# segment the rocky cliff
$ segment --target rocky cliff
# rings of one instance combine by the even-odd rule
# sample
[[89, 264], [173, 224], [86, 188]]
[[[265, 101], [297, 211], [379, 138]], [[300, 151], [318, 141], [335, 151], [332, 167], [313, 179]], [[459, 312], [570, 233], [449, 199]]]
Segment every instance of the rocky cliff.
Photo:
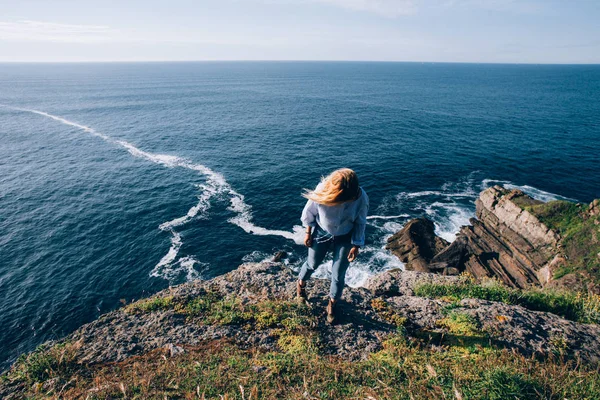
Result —
[[[346, 288], [340, 304], [341, 320], [333, 327], [323, 320], [329, 284], [326, 280], [312, 280], [308, 288], [309, 305], [298, 305], [293, 299], [296, 277], [289, 268], [277, 261], [255, 264], [246, 264], [227, 274], [208, 281], [197, 281], [174, 287], [105, 315], [58, 342], [48, 344], [18, 362], [0, 381], [0, 398], [27, 397], [86, 398], [141, 397], [183, 396], [182, 388], [194, 392], [189, 396], [203, 398], [206, 393], [223, 393], [229, 390], [236, 391], [245, 384], [235, 368], [247, 368], [243, 374], [269, 387], [264, 397], [306, 398], [304, 394], [323, 385], [330, 386], [342, 367], [351, 368], [361, 382], [374, 369], [381, 383], [390, 379], [388, 360], [414, 360], [415, 366], [398, 374], [412, 374], [411, 369], [430, 363], [440, 363], [440, 372], [463, 367], [442, 354], [459, 345], [462, 360], [472, 354], [475, 365], [488, 357], [505, 359], [523, 353], [520, 363], [529, 363], [529, 356], [550, 357], [555, 354], [576, 358], [591, 366], [600, 363], [600, 326], [568, 320], [552, 313], [535, 311], [522, 306], [474, 298], [454, 299], [416, 296], [420, 287], [460, 287], [465, 285], [461, 277], [395, 270], [372, 277], [363, 288]], [[430, 392], [429, 375], [434, 368], [429, 364], [428, 371], [414, 375], [424, 392], [414, 398], [442, 398], [444, 393]], [[364, 396], [387, 392], [375, 380], [353, 389]], [[337, 374], [320, 382], [318, 377], [326, 372], [333, 367]], [[408, 381], [394, 381], [399, 390], [409, 390], [402, 385]], [[410, 344], [398, 344], [399, 335]], [[304, 374], [304, 383], [292, 384]], [[288, 388], [280, 385], [281, 379], [290, 383]], [[540, 371], [557, 365], [544, 364]], [[303, 367], [294, 373], [295, 362]], [[316, 365], [323, 369], [307, 373]], [[458, 389], [452, 386], [445, 389], [450, 393]], [[291, 364], [273, 364], [274, 360]], [[345, 394], [343, 385], [336, 389]]]
[[[567, 223], [592, 226], [589, 237], [581, 243], [572, 245], [570, 250], [586, 251], [599, 244], [593, 226], [597, 225], [597, 201], [588, 207], [569, 202], [544, 203], [534, 199], [519, 190], [509, 190], [495, 185], [482, 192], [476, 202], [476, 217], [470, 220], [471, 225], [462, 228], [454, 242], [441, 248], [442, 239], [433, 235], [433, 224], [425, 219], [412, 220], [400, 231], [389, 239], [387, 247], [405, 263], [408, 270], [455, 274], [465, 271], [477, 278], [494, 277], [512, 287], [525, 288], [531, 286], [557, 286], [556, 272], [562, 269], [579, 270], [577, 275], [567, 274], [560, 277], [566, 285], [588, 281], [590, 289], [595, 289], [590, 273], [575, 263], [577, 257], [570, 257], [569, 252], [563, 250], [565, 242], [559, 231], [561, 227], [573, 236], [573, 230]], [[591, 252], [591, 256], [581, 262], [589, 265], [591, 270], [600, 265], [600, 256]], [[543, 220], [553, 222], [558, 228], [552, 229]], [[549, 218], [548, 209], [555, 213]]]

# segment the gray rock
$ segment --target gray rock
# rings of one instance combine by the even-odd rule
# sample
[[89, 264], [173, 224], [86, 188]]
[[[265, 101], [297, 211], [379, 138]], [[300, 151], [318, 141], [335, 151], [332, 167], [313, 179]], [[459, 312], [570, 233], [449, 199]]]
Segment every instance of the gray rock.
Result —
[[410, 221], [398, 232], [389, 238], [386, 247], [402, 261], [405, 265], [405, 269], [423, 272], [429, 272], [428, 265], [434, 256], [449, 244], [445, 240], [435, 235], [433, 222], [425, 218], [418, 218]]
[[[421, 332], [446, 332], [437, 322], [443, 318], [447, 302], [414, 296], [414, 288], [421, 283], [455, 283], [459, 278], [426, 273], [394, 270], [370, 278], [365, 288], [346, 288], [339, 304], [341, 315], [339, 323], [332, 326], [326, 323], [324, 317], [329, 288], [329, 281], [317, 279], [309, 281], [307, 290], [311, 307], [319, 319], [315, 330], [319, 338], [322, 351], [349, 360], [365, 359], [371, 353], [381, 348], [383, 340], [398, 329], [373, 309], [372, 300], [382, 297], [393, 312], [407, 317], [406, 327], [409, 335], [417, 335]], [[171, 310], [162, 310], [132, 314], [120, 309], [107, 314], [95, 321], [82, 327], [63, 340], [77, 343], [77, 360], [82, 363], [102, 363], [118, 361], [159, 348], [166, 348], [173, 357], [178, 354], [187, 346], [195, 346], [207, 341], [222, 339], [238, 344], [241, 348], [277, 349], [277, 333], [272, 329], [249, 329], [236, 325], [206, 325], [197, 320], [184, 317]], [[463, 300], [453, 312], [463, 312], [473, 316], [497, 345], [515, 349], [525, 354], [546, 354], [556, 349], [556, 343], [566, 343], [569, 354], [577, 356], [586, 362], [597, 363], [600, 359], [600, 327], [572, 322], [552, 314], [531, 311], [521, 307], [480, 300]], [[209, 281], [197, 281], [170, 288], [154, 296], [172, 296], [175, 302], [189, 300], [210, 290], [225, 295], [235, 295], [243, 302], [254, 303], [269, 299], [291, 299], [295, 294], [295, 274], [280, 263], [265, 262], [243, 265], [229, 273]]]
[[462, 227], [454, 242], [446, 246], [441, 246], [441, 239], [434, 235], [432, 222], [422, 218], [412, 220], [401, 230], [390, 238], [388, 248], [404, 262], [408, 269], [425, 272], [434, 272], [446, 275], [456, 275], [465, 270], [477, 278], [494, 277], [513, 287], [524, 288], [534, 285], [540, 286], [548, 284], [552, 279], [552, 271], [558, 268], [557, 260], [561, 259], [559, 236], [521, 206], [542, 204], [519, 190], [507, 190], [497, 185], [484, 190], [476, 201], [476, 219], [470, 219], [471, 226]]
[[414, 288], [419, 285], [427, 283], [435, 283], [439, 284], [450, 283], [455, 283], [459, 281], [459, 278], [454, 276], [447, 276], [431, 273], [426, 273], [411, 271], [403, 271], [399, 269], [394, 269], [372, 276], [366, 280], [364, 287], [372, 292], [376, 296], [382, 296], [389, 297], [401, 295], [414, 296]]

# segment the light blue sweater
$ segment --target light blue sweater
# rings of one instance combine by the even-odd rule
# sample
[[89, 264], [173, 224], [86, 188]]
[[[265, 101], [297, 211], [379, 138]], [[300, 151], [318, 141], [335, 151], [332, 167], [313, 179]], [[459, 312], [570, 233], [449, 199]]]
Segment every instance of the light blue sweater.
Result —
[[303, 210], [301, 218], [302, 223], [305, 227], [309, 226], [313, 227], [318, 225], [330, 234], [334, 236], [344, 235], [352, 231], [352, 237], [351, 241], [353, 245], [364, 246], [365, 238], [365, 232], [369, 202], [366, 192], [361, 188], [361, 194], [356, 200], [332, 206], [328, 206], [316, 203], [312, 200], [308, 200]]

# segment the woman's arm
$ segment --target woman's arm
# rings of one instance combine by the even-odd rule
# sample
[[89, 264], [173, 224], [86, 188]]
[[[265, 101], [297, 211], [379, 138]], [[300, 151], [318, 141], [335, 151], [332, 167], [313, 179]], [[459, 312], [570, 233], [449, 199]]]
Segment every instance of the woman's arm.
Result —
[[318, 211], [316, 203], [309, 199], [306, 204], [303, 210], [301, 218], [302, 223], [306, 228], [306, 233], [304, 243], [307, 247], [311, 247], [312, 243], [312, 235], [311, 237], [312, 228], [316, 226], [316, 218]]
[[365, 192], [363, 191], [361, 196], [362, 198], [362, 202], [359, 209], [357, 217], [354, 222], [354, 229], [353, 227], [351, 242], [353, 246], [348, 256], [349, 261], [354, 261], [358, 255], [360, 246], [364, 246], [365, 240], [365, 231], [366, 227], [367, 217], [369, 206], [369, 200]]
[[354, 246], [364, 246], [365, 240], [365, 232], [367, 220], [367, 216], [369, 207], [369, 200], [365, 192], [363, 190], [362, 197], [362, 201], [356, 218], [354, 221], [354, 226], [351, 241]]

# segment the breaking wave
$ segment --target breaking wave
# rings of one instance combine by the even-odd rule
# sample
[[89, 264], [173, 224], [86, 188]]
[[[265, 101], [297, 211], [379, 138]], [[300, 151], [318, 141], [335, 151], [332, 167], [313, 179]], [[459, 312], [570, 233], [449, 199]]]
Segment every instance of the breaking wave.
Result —
[[131, 155], [168, 168], [182, 168], [194, 171], [204, 177], [205, 183], [197, 185], [201, 192], [198, 197], [198, 202], [188, 210], [185, 215], [163, 223], [159, 225], [159, 229], [171, 233], [171, 245], [168, 251], [161, 259], [150, 273], [151, 276], [172, 280], [184, 271], [188, 280], [197, 279], [199, 275], [193, 266], [201, 263], [191, 257], [185, 257], [179, 258], [179, 251], [183, 243], [180, 235], [176, 228], [186, 224], [200, 215], [204, 215], [211, 206], [211, 200], [225, 195], [229, 197], [229, 205], [228, 209], [236, 214], [229, 222], [242, 228], [245, 232], [257, 235], [265, 235], [280, 236], [298, 243], [302, 243], [303, 238], [301, 226], [295, 226], [293, 231], [273, 230], [255, 225], [252, 220], [252, 207], [244, 202], [244, 196], [234, 190], [222, 175], [201, 164], [194, 163], [187, 159], [173, 155], [152, 153], [140, 149], [129, 142], [111, 137], [92, 128], [49, 113], [38, 110], [3, 106], [15, 110], [40, 115], [81, 130], [94, 136], [98, 137], [111, 144], [119, 146], [128, 151]]

